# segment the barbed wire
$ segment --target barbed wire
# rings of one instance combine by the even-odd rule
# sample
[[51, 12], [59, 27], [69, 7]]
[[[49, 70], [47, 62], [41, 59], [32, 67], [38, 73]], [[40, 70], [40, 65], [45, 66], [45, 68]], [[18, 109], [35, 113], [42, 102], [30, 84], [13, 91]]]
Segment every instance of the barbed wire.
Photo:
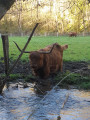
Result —
[[[76, 73], [82, 70], [87, 68], [88, 67], [84, 67], [80, 69], [73, 72], [72, 72], [63, 78], [62, 77], [61, 81], [56, 84], [51, 90], [52, 91], [48, 91], [46, 95], [42, 98], [38, 105], [29, 116], [27, 120], [29, 120], [32, 115], [37, 111], [40, 106], [40, 104], [49, 94], [50, 96], [50, 94], [57, 86], [61, 84], [63, 80], [64, 80], [69, 76], [74, 73]], [[63, 102], [62, 109], [63, 109], [66, 102]]]
[[[72, 74], [82, 70], [88, 67], [81, 68], [81, 69], [75, 71], [70, 73], [71, 73], [66, 76], [64, 78], [63, 77], [61, 81], [57, 83], [51, 90], [51, 91], [47, 92], [47, 94], [43, 97], [43, 99], [39, 102], [39, 105], [33, 110], [33, 112], [29, 115], [27, 120], [29, 120], [30, 118], [38, 109], [40, 107], [40, 104], [44, 99], [46, 99], [46, 97], [59, 85], [62, 83], [63, 80], [65, 80], [66, 78]], [[22, 12], [22, 16], [24, 14], [24, 12], [29, 12], [32, 11], [36, 9], [37, 5], [36, 4], [34, 8], [23, 8], [22, 10], [17, 8], [17, 11], [14, 11], [13, 10], [11, 12], [10, 11], [9, 12], [7, 12], [7, 14], [12, 14], [12, 15], [16, 15], [19, 14], [19, 12]], [[75, 5], [76, 7], [78, 7], [79, 11], [77, 14], [72, 13], [73, 15], [77, 15], [80, 14], [81, 10], [80, 7], [75, 3], [75, 0], [73, 4], [71, 3], [71, 1], [68, 0], [68, 2], [65, 2], [65, 3], [69, 3], [69, 6], [64, 9], [62, 12], [64, 13], [67, 9], [71, 9]], [[66, 97], [65, 101], [63, 102], [61, 110], [63, 109], [67, 101], [68, 100], [69, 94], [65, 96], [68, 96], [68, 97]], [[42, 93], [44, 94], [44, 92], [36, 85], [37, 89]], [[21, 5], [18, 3], [12, 7], [18, 7], [16, 5]], [[24, 83], [22, 84], [18, 81], [18, 84], [20, 84], [20, 85], [24, 85]], [[46, 5], [46, 4], [43, 4], [42, 6], [39, 6], [39, 7], [43, 7], [43, 5]], [[60, 6], [60, 7], [64, 7], [64, 6]], [[60, 3], [63, 3], [63, 2], [60, 2]], [[24, 23], [24, 26], [26, 23]], [[22, 19], [23, 19], [23, 16]], [[1, 86], [2, 84], [0, 85]], [[28, 5], [28, 3], [27, 4]], [[48, 4], [47, 4], [48, 5]], [[19, 10], [19, 11], [18, 10]]]

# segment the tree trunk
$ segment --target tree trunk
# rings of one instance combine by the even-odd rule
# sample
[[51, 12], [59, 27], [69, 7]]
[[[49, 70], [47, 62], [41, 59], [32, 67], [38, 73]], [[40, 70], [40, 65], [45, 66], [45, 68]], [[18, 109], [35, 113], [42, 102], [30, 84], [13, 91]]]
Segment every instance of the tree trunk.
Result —
[[2, 18], [10, 8], [15, 1], [16, 0], [0, 0], [0, 21]]

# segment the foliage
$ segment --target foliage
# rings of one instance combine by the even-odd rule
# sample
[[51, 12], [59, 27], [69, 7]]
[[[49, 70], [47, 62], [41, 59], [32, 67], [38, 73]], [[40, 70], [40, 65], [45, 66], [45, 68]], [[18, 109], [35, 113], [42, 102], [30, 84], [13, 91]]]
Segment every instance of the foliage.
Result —
[[32, 29], [35, 24], [35, 23], [39, 22], [40, 24], [36, 32], [37, 33], [44, 34], [48, 34], [54, 32], [58, 32], [59, 34], [63, 34], [68, 33], [72, 31], [79, 32], [77, 33], [85, 31], [86, 32], [90, 32], [89, 21], [89, 17], [90, 5], [87, 0], [63, 0], [65, 1], [59, 0], [33, 0], [24, 1], [22, 0], [17, 0], [15, 3], [3, 18], [0, 22], [0, 32], [3, 33], [7, 33], [22, 34], [20, 33], [28, 34]]

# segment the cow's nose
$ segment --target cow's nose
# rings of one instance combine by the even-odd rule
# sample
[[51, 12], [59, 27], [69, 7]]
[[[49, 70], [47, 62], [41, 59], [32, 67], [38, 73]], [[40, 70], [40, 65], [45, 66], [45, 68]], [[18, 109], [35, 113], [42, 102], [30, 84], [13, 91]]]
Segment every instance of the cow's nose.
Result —
[[35, 65], [30, 67], [34, 68], [32, 69], [36, 69], [38, 67]]

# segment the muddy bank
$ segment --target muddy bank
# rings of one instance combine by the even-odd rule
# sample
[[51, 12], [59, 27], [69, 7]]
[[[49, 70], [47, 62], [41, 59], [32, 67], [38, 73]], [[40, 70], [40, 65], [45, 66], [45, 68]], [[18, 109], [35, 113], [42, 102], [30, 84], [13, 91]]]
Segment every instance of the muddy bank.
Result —
[[[83, 68], [85, 69], [81, 70], [82, 74], [89, 75], [90, 73], [90, 68], [89, 70], [90, 63], [88, 62], [80, 61], [79, 63], [78, 61], [76, 62], [69, 61], [69, 62], [64, 61], [63, 64], [63, 73], [67, 71], [67, 70], [71, 72], [73, 72], [77, 70], [79, 70]], [[30, 66], [29, 62], [22, 62], [20, 60], [12, 72], [14, 74], [20, 73], [21, 74], [30, 74], [31, 72]], [[0, 74], [3, 73], [4, 73], [4, 72], [5, 67], [4, 69], [4, 63], [2, 62], [0, 62]], [[12, 66], [14, 62], [12, 61], [10, 61], [10, 66]]]
[[[42, 92], [43, 91], [43, 87], [45, 87], [49, 85], [50, 83], [51, 87], [50, 89], [57, 84], [64, 78], [66, 78], [60, 85], [59, 83], [60, 87], [69, 88], [73, 85], [74, 86], [76, 87], [74, 88], [85, 89], [90, 89], [90, 63], [84, 62], [83, 61], [79, 62], [70, 62], [70, 61], [68, 62], [64, 61], [63, 64], [63, 72], [58, 72], [49, 76], [47, 79], [41, 79], [38, 77], [36, 77], [32, 75], [32, 71], [31, 71], [29, 62], [22, 62], [20, 61], [14, 69], [11, 74], [8, 80], [10, 81], [27, 82], [33, 82], [31, 83], [35, 82], [35, 85], [42, 88]], [[4, 73], [4, 63], [0, 62], [0, 74], [3, 75]], [[12, 66], [14, 62], [12, 60], [10, 63], [10, 66]], [[28, 86], [28, 85], [25, 84], [27, 83], [23, 84], [23, 86], [24, 88]], [[0, 76], [0, 80], [2, 80], [2, 76]], [[74, 72], [74, 74], [71, 73]], [[69, 77], [66, 77], [67, 76]]]

